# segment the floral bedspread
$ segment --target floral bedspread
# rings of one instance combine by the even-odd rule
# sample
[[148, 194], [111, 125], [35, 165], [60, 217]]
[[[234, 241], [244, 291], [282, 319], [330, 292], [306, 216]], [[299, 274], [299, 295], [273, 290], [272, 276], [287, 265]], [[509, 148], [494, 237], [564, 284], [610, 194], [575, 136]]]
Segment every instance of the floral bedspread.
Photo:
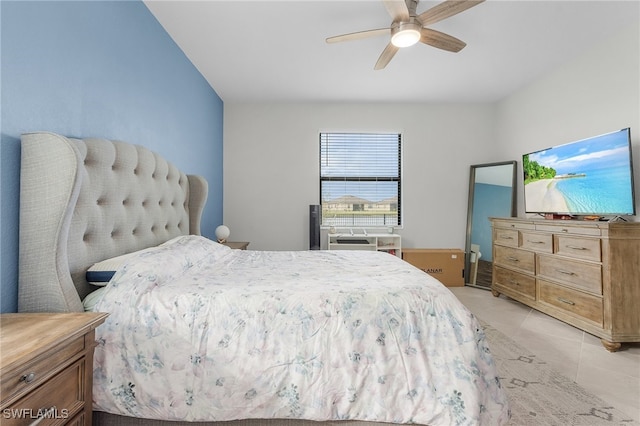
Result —
[[510, 412], [485, 337], [475, 317], [440, 282], [396, 257], [382, 252], [344, 251], [307, 251], [291, 252], [234, 250], [202, 237], [179, 237], [159, 248], [138, 255], [116, 273], [94, 310], [111, 313], [105, 323], [96, 330], [98, 345], [95, 352], [93, 397], [94, 409], [120, 415], [169, 420], [210, 421], [256, 418], [302, 418], [312, 420], [359, 420], [437, 425], [497, 425], [506, 423]]

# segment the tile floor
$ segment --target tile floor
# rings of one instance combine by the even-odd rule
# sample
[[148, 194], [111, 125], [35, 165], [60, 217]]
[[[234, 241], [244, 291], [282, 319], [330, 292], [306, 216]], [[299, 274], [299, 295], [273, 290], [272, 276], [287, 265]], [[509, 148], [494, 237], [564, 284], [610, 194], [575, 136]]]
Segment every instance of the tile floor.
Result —
[[619, 352], [613, 353], [606, 351], [598, 338], [530, 308], [505, 296], [495, 297], [487, 290], [471, 287], [450, 287], [450, 289], [474, 314], [548, 362], [554, 368], [634, 419], [640, 422], [640, 343], [624, 344]]

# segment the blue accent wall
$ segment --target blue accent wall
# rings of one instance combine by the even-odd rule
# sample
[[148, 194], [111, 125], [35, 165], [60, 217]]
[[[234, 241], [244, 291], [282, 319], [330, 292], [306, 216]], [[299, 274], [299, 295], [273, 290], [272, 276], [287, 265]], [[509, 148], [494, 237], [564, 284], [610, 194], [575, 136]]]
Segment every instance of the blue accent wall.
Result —
[[203, 175], [209, 181], [209, 196], [202, 223], [203, 235], [214, 238], [215, 227], [222, 223], [222, 162], [223, 102], [141, 1], [2, 1], [0, 5], [1, 39], [0, 206], [0, 292], [1, 312], [15, 312], [17, 307], [20, 149], [20, 134], [31, 131], [50, 131], [73, 137], [101, 137], [121, 140], [142, 145], [160, 154], [186, 173]]

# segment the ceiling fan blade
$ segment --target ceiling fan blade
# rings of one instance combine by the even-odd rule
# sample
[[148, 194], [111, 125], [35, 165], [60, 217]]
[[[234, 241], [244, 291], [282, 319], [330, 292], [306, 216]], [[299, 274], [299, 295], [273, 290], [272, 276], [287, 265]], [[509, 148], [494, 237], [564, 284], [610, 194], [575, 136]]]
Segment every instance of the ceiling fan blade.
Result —
[[420, 42], [441, 49], [452, 52], [458, 52], [466, 46], [466, 43], [454, 37], [436, 30], [426, 28], [422, 28]]
[[399, 49], [399, 48], [395, 46], [391, 43], [388, 44], [381, 54], [379, 58], [374, 67], [374, 70], [379, 70], [385, 68], [387, 64], [388, 64]]
[[390, 34], [390, 28], [382, 28], [378, 29], [368, 30], [346, 34], [330, 37], [326, 39], [326, 43], [332, 43], [346, 41], [357, 40], [375, 36], [384, 35]]
[[431, 8], [417, 16], [418, 21], [424, 26], [427, 26], [462, 12], [485, 1], [486, 0], [466, 0], [462, 1], [458, 0], [447, 0]]
[[382, 0], [389, 14], [394, 21], [405, 21], [409, 20], [409, 11], [406, 4], [405, 0]]

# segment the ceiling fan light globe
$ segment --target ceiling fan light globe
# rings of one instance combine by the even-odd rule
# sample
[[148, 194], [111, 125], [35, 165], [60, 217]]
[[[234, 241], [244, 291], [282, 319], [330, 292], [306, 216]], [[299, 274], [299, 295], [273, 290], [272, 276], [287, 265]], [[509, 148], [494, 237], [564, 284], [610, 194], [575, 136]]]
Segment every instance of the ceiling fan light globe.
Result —
[[410, 46], [416, 44], [420, 39], [422, 26], [415, 18], [411, 18], [408, 22], [400, 22], [391, 27], [392, 31], [391, 42], [394, 46], [401, 48]]
[[396, 32], [392, 37], [391, 41], [393, 45], [400, 48], [403, 47], [408, 47], [415, 44], [419, 41], [421, 36], [419, 31], [412, 29], [407, 29]]

